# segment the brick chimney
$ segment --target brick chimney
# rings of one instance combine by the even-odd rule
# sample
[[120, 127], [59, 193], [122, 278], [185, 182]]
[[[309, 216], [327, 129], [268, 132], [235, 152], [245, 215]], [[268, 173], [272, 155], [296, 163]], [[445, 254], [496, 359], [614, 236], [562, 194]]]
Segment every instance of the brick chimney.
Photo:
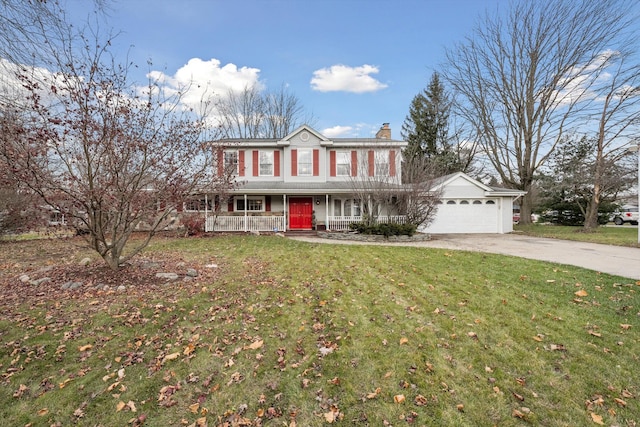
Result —
[[389, 123], [383, 123], [382, 127], [378, 131], [375, 136], [376, 139], [391, 139], [391, 130], [389, 126]]

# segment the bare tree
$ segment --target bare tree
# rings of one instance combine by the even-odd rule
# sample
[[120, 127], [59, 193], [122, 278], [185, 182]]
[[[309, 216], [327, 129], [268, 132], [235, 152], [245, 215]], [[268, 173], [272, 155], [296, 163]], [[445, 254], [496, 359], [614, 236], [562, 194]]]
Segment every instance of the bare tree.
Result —
[[598, 101], [596, 105], [599, 109], [592, 119], [597, 123], [597, 129], [594, 147], [594, 172], [591, 184], [591, 202], [586, 210], [584, 228], [589, 231], [598, 227], [598, 215], [600, 203], [607, 194], [609, 189], [608, 183], [611, 163], [621, 162], [626, 154], [626, 148], [622, 143], [634, 139], [639, 134], [640, 122], [640, 64], [633, 62], [634, 55], [638, 52], [635, 48], [636, 43], [627, 44], [631, 51], [606, 52], [607, 72], [600, 80], [594, 90], [598, 97]]
[[288, 91], [284, 85], [276, 91], [263, 93], [257, 85], [247, 86], [240, 92], [230, 90], [225, 98], [218, 103], [217, 107], [223, 138], [282, 138], [303, 124], [309, 124], [313, 117], [304, 117], [304, 110], [297, 97]]
[[[593, 104], [590, 89], [604, 70], [603, 53], [619, 39], [632, 18], [628, 12], [634, 4], [626, 0], [579, 1], [569, 0], [547, 1], [522, 0], [512, 4], [507, 16], [503, 18], [498, 15], [487, 17], [466, 40], [448, 51], [443, 76], [460, 98], [458, 108], [473, 127], [484, 154], [505, 185], [529, 192], [534, 181], [536, 172], [545, 162], [567, 132], [584, 123], [584, 115]], [[522, 199], [521, 216], [523, 222], [529, 222], [533, 196], [529, 193]]]
[[[427, 225], [434, 220], [441, 192], [435, 190], [434, 184], [439, 172], [433, 163], [428, 158], [421, 156], [415, 156], [401, 162], [399, 156], [389, 154], [396, 151], [392, 148], [378, 147], [375, 151], [362, 151], [358, 157], [358, 164], [354, 174], [349, 178], [353, 196], [359, 203], [362, 214], [362, 222], [368, 226], [378, 223], [380, 215], [404, 215], [408, 223], [416, 226]], [[397, 168], [401, 164], [402, 172]]]
[[[53, 49], [42, 58], [46, 67], [38, 68], [15, 63], [16, 78], [22, 83], [26, 101], [5, 106], [21, 120], [3, 121], [0, 133], [0, 154], [10, 166], [6, 172], [12, 179], [23, 184], [40, 197], [44, 204], [65, 215], [68, 220], [86, 233], [87, 242], [114, 270], [141, 251], [155, 234], [171, 222], [178, 207], [186, 196], [201, 191], [213, 191], [228, 184], [212, 174], [212, 157], [216, 149], [202, 137], [207, 123], [200, 114], [183, 106], [179, 101], [188, 88], [169, 96], [155, 80], [142, 87], [132, 87], [128, 80], [129, 65], [119, 65], [109, 51], [110, 39], [102, 41], [96, 33], [76, 32], [62, 20], [53, 30], [48, 32], [48, 22], [42, 22], [36, 27], [43, 31], [37, 36], [46, 41], [52, 33], [55, 38], [49, 46]], [[144, 238], [127, 245], [134, 230], [144, 232]]]

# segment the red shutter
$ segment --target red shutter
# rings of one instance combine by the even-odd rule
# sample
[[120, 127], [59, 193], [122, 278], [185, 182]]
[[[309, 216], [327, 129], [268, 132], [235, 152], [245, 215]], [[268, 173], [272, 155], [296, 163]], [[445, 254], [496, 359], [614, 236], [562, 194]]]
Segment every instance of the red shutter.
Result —
[[265, 196], [265, 210], [266, 212], [270, 212], [271, 210], [271, 197], [272, 196], [269, 195]]
[[291, 176], [297, 176], [297, 151], [296, 149], [292, 149], [291, 152]]
[[313, 176], [319, 176], [319, 151], [318, 149], [314, 149], [313, 152]]
[[224, 153], [222, 149], [223, 148], [218, 148], [217, 151], [217, 176], [221, 178], [224, 174]]
[[227, 208], [228, 212], [233, 212], [234, 210], [234, 199], [232, 198], [230, 199], [229, 199]]
[[356, 152], [355, 150], [351, 152], [351, 176], [355, 177], [358, 173], [358, 167], [357, 160], [358, 162], [357, 154], [357, 150]]
[[256, 150], [254, 150], [253, 153], [253, 176], [259, 176], [259, 152]]
[[368, 153], [368, 172], [369, 176], [374, 176], [375, 172], [375, 155], [373, 150], [369, 150]]
[[278, 177], [279, 175], [280, 177], [280, 151], [274, 151], [274, 176]]
[[238, 160], [239, 176], [245, 176], [245, 152], [246, 151], [242, 150], [238, 152]]
[[330, 176], [335, 177], [336, 175], [336, 152], [332, 150], [331, 152], [330, 150]]
[[396, 151], [392, 149], [389, 153], [389, 175], [392, 177], [396, 175]]

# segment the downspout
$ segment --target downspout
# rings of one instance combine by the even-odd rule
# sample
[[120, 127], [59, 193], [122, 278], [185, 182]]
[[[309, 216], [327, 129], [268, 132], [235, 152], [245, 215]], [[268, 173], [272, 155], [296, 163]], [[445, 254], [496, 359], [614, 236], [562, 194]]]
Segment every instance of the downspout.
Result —
[[206, 192], [205, 195], [205, 215], [204, 217], [205, 221], [205, 225], [204, 230], [205, 228], [205, 232], [209, 231], [208, 228], [208, 222], [207, 224], [208, 216], [208, 198]]
[[329, 229], [329, 195], [327, 194], [325, 194], [325, 231], [328, 231]]

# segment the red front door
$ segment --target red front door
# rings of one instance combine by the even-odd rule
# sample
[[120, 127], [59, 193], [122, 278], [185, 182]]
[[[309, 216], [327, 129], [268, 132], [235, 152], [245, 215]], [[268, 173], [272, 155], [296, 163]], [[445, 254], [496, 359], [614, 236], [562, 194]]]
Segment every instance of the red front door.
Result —
[[289, 199], [289, 225], [290, 229], [312, 229], [313, 202], [313, 199], [310, 197], [297, 197]]

